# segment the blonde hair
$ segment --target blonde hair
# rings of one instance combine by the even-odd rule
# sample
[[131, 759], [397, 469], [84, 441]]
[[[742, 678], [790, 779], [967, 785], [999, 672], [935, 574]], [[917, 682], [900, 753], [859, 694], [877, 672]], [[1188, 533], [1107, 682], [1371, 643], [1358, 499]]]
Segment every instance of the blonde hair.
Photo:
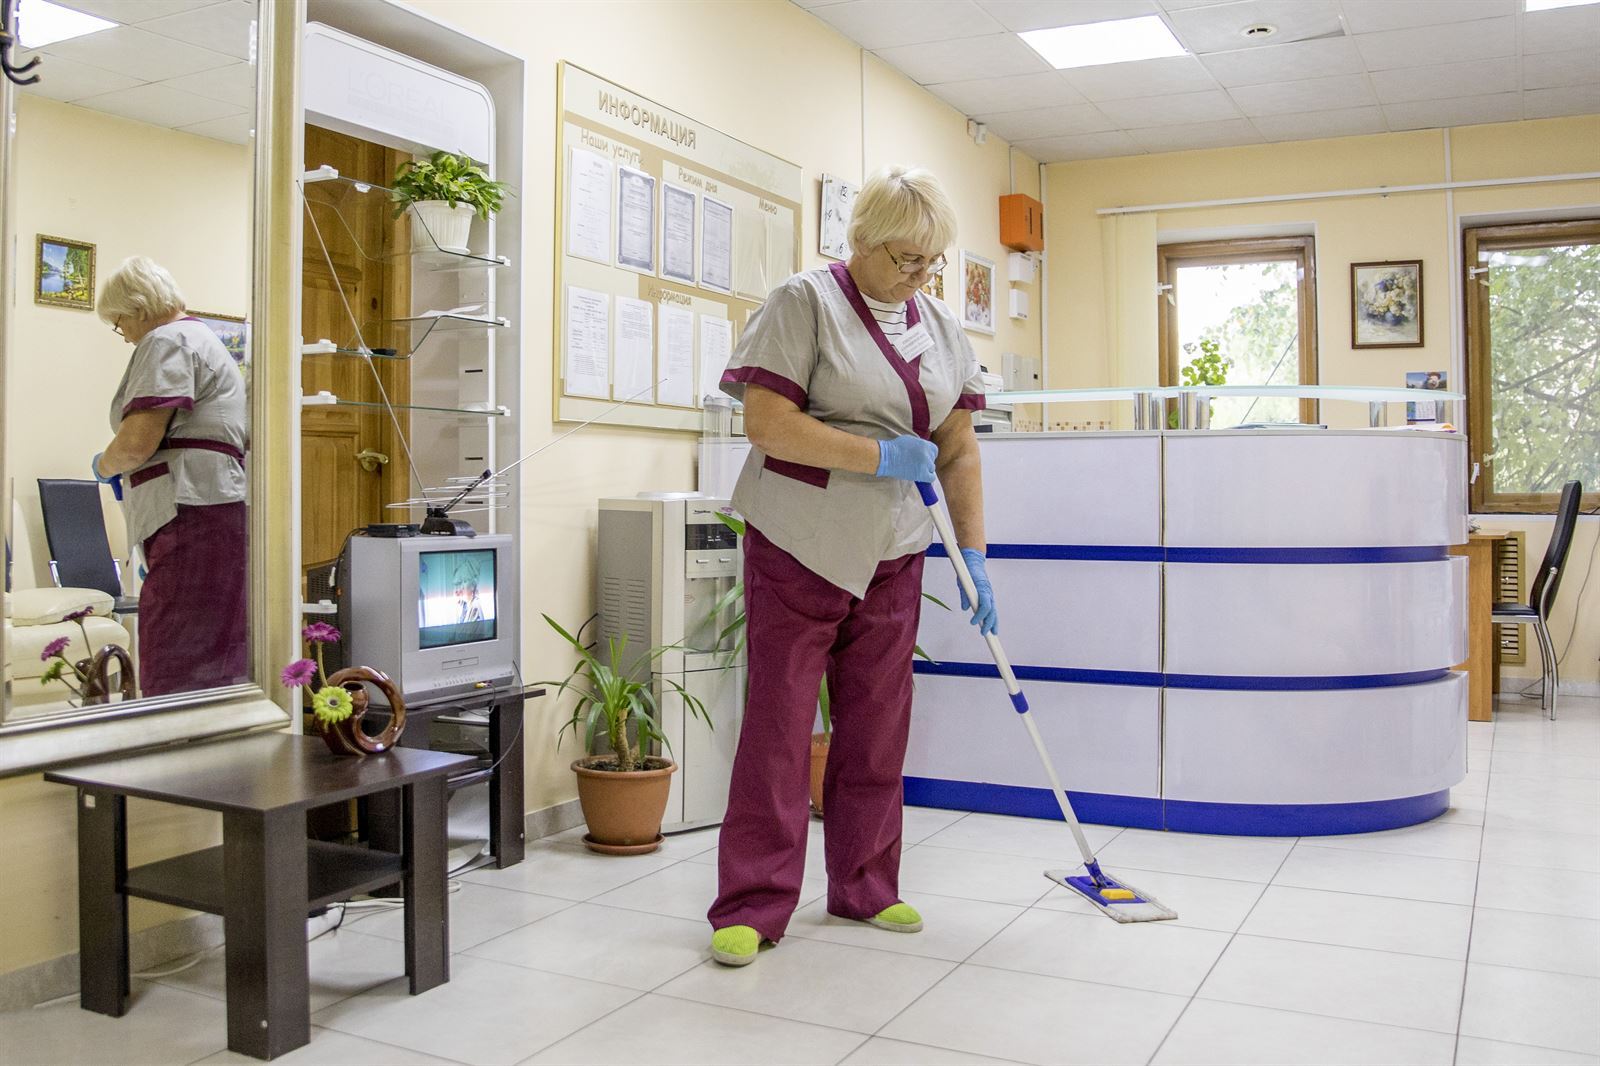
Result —
[[133, 256], [124, 261], [102, 284], [96, 307], [97, 317], [111, 326], [120, 318], [142, 321], [166, 317], [186, 309], [185, 299], [171, 274], [152, 259], [144, 256]]
[[955, 212], [937, 177], [924, 168], [895, 165], [881, 169], [869, 179], [856, 200], [848, 234], [849, 245], [858, 254], [866, 254], [882, 244], [893, 241], [907, 241], [929, 251], [942, 251], [954, 243], [956, 232]]

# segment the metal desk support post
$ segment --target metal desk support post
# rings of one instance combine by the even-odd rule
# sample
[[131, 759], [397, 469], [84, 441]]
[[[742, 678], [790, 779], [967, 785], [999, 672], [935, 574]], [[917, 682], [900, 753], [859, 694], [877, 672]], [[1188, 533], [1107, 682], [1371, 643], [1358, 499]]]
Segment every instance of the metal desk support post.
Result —
[[1369, 406], [1369, 427], [1374, 428], [1381, 428], [1387, 426], [1387, 402], [1371, 402]]
[[1143, 392], [1137, 392], [1134, 396], [1133, 427], [1136, 432], [1153, 428], [1150, 421], [1151, 411], [1151, 397], [1149, 393]]

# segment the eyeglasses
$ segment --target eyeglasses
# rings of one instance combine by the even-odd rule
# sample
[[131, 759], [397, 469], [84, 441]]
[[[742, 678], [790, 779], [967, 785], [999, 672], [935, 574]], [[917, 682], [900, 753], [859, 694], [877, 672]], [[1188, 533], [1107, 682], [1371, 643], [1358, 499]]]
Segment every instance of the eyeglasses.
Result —
[[906, 275], [915, 275], [926, 272], [931, 273], [938, 273], [942, 271], [947, 263], [946, 258], [941, 254], [930, 261], [918, 256], [898, 256], [885, 244], [883, 248], [899, 271]]
[[120, 323], [120, 317], [113, 322], [112, 327], [111, 327], [115, 335], [122, 337], [126, 337]]

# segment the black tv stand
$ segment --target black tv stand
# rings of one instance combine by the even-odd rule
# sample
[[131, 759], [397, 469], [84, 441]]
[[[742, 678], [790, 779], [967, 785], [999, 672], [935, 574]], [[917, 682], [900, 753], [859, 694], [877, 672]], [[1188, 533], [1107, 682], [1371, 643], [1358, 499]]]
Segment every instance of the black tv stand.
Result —
[[[431, 722], [443, 720], [455, 725], [482, 726], [488, 729], [488, 758], [467, 766], [448, 777], [448, 788], [452, 791], [487, 781], [489, 785], [490, 853], [497, 869], [520, 863], [525, 856], [524, 809], [524, 706], [527, 701], [545, 694], [545, 688], [508, 686], [461, 695], [426, 699], [406, 704], [407, 727], [397, 746], [424, 749], [431, 748]], [[372, 846], [387, 850], [399, 841], [402, 828], [398, 804], [387, 793], [375, 795], [365, 804], [363, 834]], [[388, 713], [384, 709], [368, 712], [380, 718]]]

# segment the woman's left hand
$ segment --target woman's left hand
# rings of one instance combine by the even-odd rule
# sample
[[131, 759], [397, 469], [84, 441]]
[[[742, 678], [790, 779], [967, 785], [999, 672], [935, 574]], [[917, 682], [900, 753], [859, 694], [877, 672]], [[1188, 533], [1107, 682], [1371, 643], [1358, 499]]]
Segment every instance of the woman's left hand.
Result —
[[[961, 553], [972, 579], [977, 594], [978, 602], [970, 623], [980, 627], [980, 633], [986, 636], [998, 632], [998, 619], [991, 582], [986, 572], [986, 559], [982, 552], [974, 548], [962, 548]], [[964, 589], [959, 589], [963, 611], [973, 609]]]

